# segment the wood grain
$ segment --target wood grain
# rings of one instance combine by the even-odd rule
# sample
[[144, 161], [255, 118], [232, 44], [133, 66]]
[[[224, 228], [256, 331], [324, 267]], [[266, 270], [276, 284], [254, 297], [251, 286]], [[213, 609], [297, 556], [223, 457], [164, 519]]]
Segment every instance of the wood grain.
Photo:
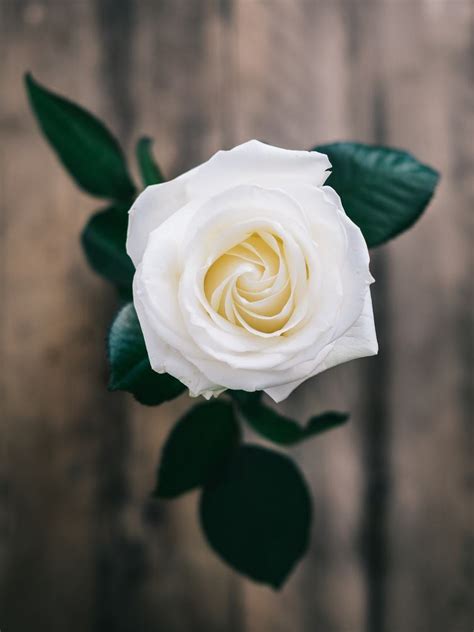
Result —
[[[472, 627], [472, 468], [469, 447], [472, 436], [472, 218], [473, 6], [467, 0], [69, 0], [1, 0], [0, 5], [0, 211], [0, 394], [0, 627], [2, 631], [192, 632], [400, 632], [464, 632]], [[428, 213], [411, 232], [373, 254], [374, 296], [381, 355], [339, 367], [302, 386], [282, 407], [302, 419], [327, 407], [351, 410], [352, 423], [290, 452], [307, 475], [314, 497], [315, 517], [310, 551], [283, 590], [277, 593], [238, 577], [216, 558], [202, 538], [196, 518], [196, 493], [169, 504], [149, 500], [161, 445], [174, 420], [190, 405], [187, 396], [154, 410], [141, 407], [125, 396], [107, 393], [103, 337], [116, 305], [110, 289], [86, 268], [77, 237], [90, 212], [101, 205], [76, 190], [39, 134], [23, 96], [22, 73], [29, 68], [43, 83], [80, 102], [109, 122], [130, 154], [141, 133], [155, 137], [155, 153], [169, 178], [208, 158], [214, 151], [254, 137], [283, 147], [300, 148], [341, 138], [403, 146], [443, 172], [441, 187]]]

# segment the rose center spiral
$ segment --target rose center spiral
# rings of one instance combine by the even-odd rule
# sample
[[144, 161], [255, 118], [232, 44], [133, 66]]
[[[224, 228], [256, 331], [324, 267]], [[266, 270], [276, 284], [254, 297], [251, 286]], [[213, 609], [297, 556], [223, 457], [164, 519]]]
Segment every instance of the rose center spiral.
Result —
[[293, 296], [284, 243], [280, 237], [269, 232], [259, 231], [249, 235], [242, 242], [225, 252], [214, 261], [207, 271], [204, 282], [204, 292], [213, 310], [232, 324], [242, 327], [253, 333], [278, 335], [288, 322], [294, 310]]

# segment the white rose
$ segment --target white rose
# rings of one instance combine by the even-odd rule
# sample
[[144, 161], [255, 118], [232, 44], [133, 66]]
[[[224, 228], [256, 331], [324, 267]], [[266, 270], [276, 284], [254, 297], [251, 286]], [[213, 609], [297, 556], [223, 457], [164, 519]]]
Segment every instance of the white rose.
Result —
[[263, 390], [277, 402], [285, 399], [301, 382], [341, 362], [378, 353], [370, 292], [369, 252], [360, 230], [345, 214], [340, 199], [333, 189], [324, 185], [331, 164], [326, 155], [315, 152], [283, 150], [253, 140], [228, 151], [219, 151], [207, 162], [169, 182], [148, 187], [138, 198], [130, 210], [127, 250], [136, 267], [133, 290], [134, 302], [153, 370], [174, 376], [189, 388], [191, 395], [215, 396], [226, 389]]

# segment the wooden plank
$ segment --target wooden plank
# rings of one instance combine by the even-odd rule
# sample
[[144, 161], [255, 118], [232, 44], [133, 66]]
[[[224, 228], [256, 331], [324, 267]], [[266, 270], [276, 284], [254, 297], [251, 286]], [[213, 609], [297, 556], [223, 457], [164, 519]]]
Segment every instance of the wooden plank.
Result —
[[1, 379], [4, 396], [2, 417], [3, 471], [2, 486], [7, 518], [4, 534], [7, 549], [2, 570], [1, 629], [85, 630], [94, 628], [96, 563], [95, 540], [97, 465], [102, 425], [111, 420], [120, 428], [122, 414], [118, 400], [112, 400], [104, 390], [105, 362], [103, 347], [104, 328], [110, 316], [111, 294], [86, 268], [77, 239], [91, 204], [68, 179], [39, 134], [27, 106], [22, 83], [22, 73], [29, 68], [46, 83], [82, 101], [87, 94], [90, 107], [97, 108], [96, 85], [90, 70], [95, 61], [96, 46], [86, 3], [62, 5], [52, 1], [40, 3], [2, 2], [2, 81], [0, 172], [2, 176], [2, 316]]
[[472, 509], [472, 455], [470, 447], [472, 416], [472, 369], [473, 331], [468, 319], [473, 307], [471, 218], [474, 189], [468, 173], [474, 157], [471, 135], [466, 127], [472, 116], [472, 47], [473, 3], [444, 1], [386, 5], [381, 16], [379, 36], [383, 45], [382, 70], [388, 122], [387, 141], [407, 148], [439, 169], [443, 178], [431, 209], [417, 227], [390, 247], [390, 309], [392, 324], [392, 373], [390, 397], [392, 416], [392, 446], [393, 490], [390, 499], [390, 541], [385, 629], [392, 632], [400, 630], [465, 630], [472, 626], [472, 552], [471, 547]]
[[[304, 470], [314, 499], [314, 523], [310, 551], [282, 591], [277, 593], [245, 581], [246, 629], [253, 631], [308, 630], [318, 627], [325, 630], [361, 630], [364, 617], [364, 595], [357, 543], [354, 536], [358, 526], [359, 505], [362, 489], [360, 453], [356, 445], [360, 406], [359, 393], [361, 364], [338, 368], [302, 386], [281, 408], [301, 420], [325, 408], [350, 409], [354, 414], [350, 425], [291, 451]], [[238, 126], [236, 132], [237, 142], [254, 137], [287, 148], [308, 148], [317, 143], [349, 136], [351, 120], [347, 102], [348, 59], [345, 50], [345, 24], [334, 2], [287, 2], [283, 0], [270, 2], [239, 2], [236, 7], [238, 86], [235, 95]]]
[[[147, 569], [140, 589], [142, 618], [150, 630], [162, 628], [168, 631], [207, 630], [237, 630], [240, 615], [236, 577], [210, 550], [200, 531], [197, 510], [198, 493], [192, 493], [179, 500], [168, 502], [149, 501], [148, 497], [155, 483], [156, 471], [163, 442], [177, 419], [194, 401], [184, 396], [176, 401], [154, 409], [133, 405], [128, 470], [131, 496], [127, 513], [129, 524], [146, 550]], [[222, 146], [220, 113], [227, 79], [220, 66], [225, 43], [221, 35], [224, 19], [214, 1], [200, 0], [194, 2], [170, 1], [137, 5], [136, 20], [137, 37], [133, 57], [134, 71], [130, 86], [136, 109], [133, 135], [150, 134], [155, 140], [155, 153], [167, 177], [173, 177], [203, 161]]]

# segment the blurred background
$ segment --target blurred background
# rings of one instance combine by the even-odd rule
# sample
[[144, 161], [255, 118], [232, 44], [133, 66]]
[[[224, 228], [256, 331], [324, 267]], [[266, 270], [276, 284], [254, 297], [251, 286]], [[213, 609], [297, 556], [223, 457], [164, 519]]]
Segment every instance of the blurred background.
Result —
[[[0, 310], [0, 408], [0, 627], [3, 632], [154, 632], [469, 632], [473, 627], [472, 412], [472, 288], [473, 46], [473, 3], [463, 0], [0, 0]], [[334, 140], [357, 140], [403, 147], [442, 172], [442, 181], [428, 212], [411, 231], [373, 253], [374, 299], [381, 355], [341, 366], [305, 384], [281, 407], [301, 419], [329, 407], [353, 412], [350, 424], [291, 451], [308, 477], [315, 502], [311, 549], [280, 593], [241, 579], [216, 558], [202, 538], [196, 515], [197, 493], [169, 503], [148, 501], [162, 443], [176, 417], [190, 405], [186, 396], [155, 410], [141, 407], [124, 394], [108, 394], [104, 336], [117, 303], [111, 289], [86, 267], [77, 236], [97, 202], [78, 191], [41, 137], [26, 104], [21, 76], [30, 69], [39, 81], [81, 103], [107, 121], [130, 153], [139, 134], [155, 137], [155, 154], [168, 178], [208, 158], [213, 152], [253, 138], [294, 149]]]

